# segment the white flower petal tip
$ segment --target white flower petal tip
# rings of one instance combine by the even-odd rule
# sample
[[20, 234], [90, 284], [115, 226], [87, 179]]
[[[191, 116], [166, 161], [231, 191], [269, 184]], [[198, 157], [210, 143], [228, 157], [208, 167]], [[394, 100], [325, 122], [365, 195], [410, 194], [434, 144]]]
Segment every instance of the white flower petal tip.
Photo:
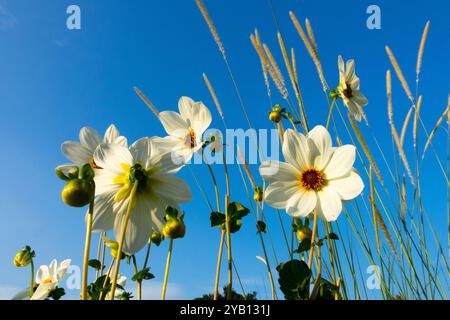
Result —
[[101, 143], [114, 144], [118, 144], [127, 147], [127, 139], [120, 135], [115, 125], [111, 124], [105, 132], [103, 140], [95, 129], [87, 127], [80, 128], [79, 137], [80, 142], [68, 141], [64, 142], [61, 147], [62, 152], [68, 160], [72, 161], [75, 166], [81, 167], [86, 164], [91, 164], [94, 157], [94, 154], [97, 148]]
[[356, 156], [356, 148], [351, 145], [346, 145], [336, 148], [332, 146], [332, 140], [328, 131], [322, 126], [317, 126], [306, 136], [291, 130], [286, 130], [283, 148], [283, 154], [287, 162], [273, 161], [267, 161], [260, 165], [259, 171], [263, 179], [269, 183], [265, 191], [264, 198], [268, 205], [279, 209], [284, 208], [288, 214], [294, 217], [310, 217], [313, 212], [326, 221], [335, 221], [339, 216], [342, 210], [342, 202], [353, 199], [360, 195], [364, 187], [360, 176], [353, 167]]

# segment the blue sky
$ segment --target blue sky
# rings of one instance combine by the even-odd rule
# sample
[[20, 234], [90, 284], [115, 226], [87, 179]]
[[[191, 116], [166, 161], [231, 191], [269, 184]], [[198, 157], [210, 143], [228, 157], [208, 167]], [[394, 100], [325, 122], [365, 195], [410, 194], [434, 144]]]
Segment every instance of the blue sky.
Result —
[[[63, 141], [77, 139], [79, 129], [84, 126], [94, 127], [102, 133], [113, 122], [131, 142], [143, 136], [164, 135], [164, 131], [153, 115], [134, 93], [133, 86], [138, 86], [160, 110], [176, 108], [179, 96], [186, 95], [210, 105], [213, 115], [213, 126], [222, 129], [221, 122], [202, 79], [202, 73], [206, 72], [216, 90], [230, 128], [247, 128], [238, 100], [220, 55], [194, 0], [188, 1], [51, 0], [47, 1], [0, 0], [0, 131], [3, 144], [0, 159], [3, 182], [0, 187], [0, 297], [7, 299], [16, 289], [27, 286], [28, 270], [14, 268], [12, 262], [15, 253], [27, 243], [37, 251], [37, 264], [49, 263], [52, 258], [72, 258], [74, 264], [81, 264], [84, 240], [84, 209], [67, 208], [60, 199], [61, 183], [54, 175], [54, 168], [65, 160], [59, 149]], [[385, 72], [390, 65], [384, 50], [386, 43], [393, 50], [411, 86], [414, 85], [416, 56], [423, 28], [429, 18], [431, 25], [424, 59], [421, 91], [424, 95], [423, 118], [430, 130], [445, 107], [450, 84], [448, 59], [450, 31], [447, 13], [450, 5], [444, 1], [324, 1], [281, 1], [273, 1], [287, 46], [296, 50], [301, 86], [310, 125], [324, 124], [328, 112], [315, 69], [288, 16], [289, 10], [293, 10], [301, 22], [308, 16], [314, 29], [325, 73], [332, 87], [338, 81], [337, 56], [356, 59], [356, 68], [369, 103], [365, 110], [370, 123], [387, 155], [392, 158], [385, 94]], [[227, 51], [228, 57], [255, 128], [272, 128], [267, 118], [268, 104], [259, 61], [249, 40], [250, 34], [256, 27], [282, 66], [282, 59], [277, 45], [275, 24], [267, 1], [249, 0], [245, 1], [205, 1]], [[168, 297], [190, 298], [212, 291], [219, 233], [209, 227], [209, 211], [189, 172], [186, 168], [180, 175], [188, 181], [193, 191], [193, 201], [184, 206], [188, 231], [185, 240], [176, 241], [170, 279], [173, 290]], [[253, 217], [249, 216], [244, 222], [243, 230], [233, 237], [235, 262], [247, 291], [255, 290], [264, 298], [269, 289], [264, 268], [254, 257], [262, 254], [255, 230]], [[446, 240], [446, 186], [430, 152], [422, 165], [428, 169], [423, 178], [425, 204], [441, 239]], [[146, 283], [148, 297], [159, 297], [158, 284], [162, 281], [166, 251], [166, 244], [152, 251], [151, 268], [157, 278]], [[410, 105], [393, 75], [395, 120], [399, 128]], [[79, 4], [82, 14], [82, 30], [66, 29], [66, 7], [71, 4]], [[268, 211], [268, 222], [273, 224], [274, 242], [280, 261], [287, 258], [286, 252], [274, 211]], [[381, 6], [382, 30], [366, 29], [366, 8], [372, 4]], [[232, 199], [248, 205], [237, 167], [231, 167], [232, 182]], [[191, 166], [208, 191], [212, 190], [206, 166]], [[445, 160], [446, 132], [440, 129], [435, 139], [440, 158]], [[363, 270], [368, 261], [361, 259]], [[209, 193], [210, 202], [214, 202], [213, 193]], [[282, 102], [276, 94], [273, 101]], [[215, 170], [219, 173], [223, 170], [219, 165]]]

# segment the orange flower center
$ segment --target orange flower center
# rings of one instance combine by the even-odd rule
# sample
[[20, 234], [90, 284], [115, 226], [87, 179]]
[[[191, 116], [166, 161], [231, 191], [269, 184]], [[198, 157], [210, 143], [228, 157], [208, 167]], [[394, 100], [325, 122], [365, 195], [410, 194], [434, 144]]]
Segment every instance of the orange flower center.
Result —
[[191, 147], [189, 148], [194, 148], [196, 145], [196, 136], [194, 130], [190, 129], [185, 141], [187, 146]]
[[50, 277], [45, 279], [40, 283], [47, 284], [52, 283], [52, 278], [51, 279]]
[[311, 168], [306, 170], [301, 174], [300, 179], [300, 183], [303, 188], [309, 191], [320, 191], [327, 183], [327, 181], [324, 174], [320, 171], [314, 168]]
[[346, 89], [343, 90], [343, 95], [344, 93], [345, 97], [349, 98], [349, 99], [353, 97], [352, 89], [350, 84], [346, 83]]

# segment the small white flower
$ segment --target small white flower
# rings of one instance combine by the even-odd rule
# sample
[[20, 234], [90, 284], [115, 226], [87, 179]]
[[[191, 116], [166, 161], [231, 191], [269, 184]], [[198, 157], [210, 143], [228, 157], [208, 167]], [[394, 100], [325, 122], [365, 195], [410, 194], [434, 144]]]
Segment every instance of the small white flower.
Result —
[[55, 259], [51, 261], [50, 266], [44, 265], [40, 266], [37, 272], [35, 281], [38, 286], [36, 290], [30, 299], [31, 300], [43, 300], [47, 299], [51, 291], [55, 289], [66, 273], [70, 265], [71, 259], [63, 260], [59, 266]]
[[191, 158], [193, 153], [201, 149], [203, 145], [202, 136], [211, 123], [212, 117], [208, 108], [201, 102], [194, 102], [190, 97], [180, 97], [178, 105], [180, 114], [172, 111], [164, 111], [159, 113], [159, 118], [164, 128], [169, 135], [173, 150], [177, 155], [182, 157], [188, 162]]
[[94, 169], [96, 165], [93, 161], [93, 156], [96, 149], [101, 143], [118, 144], [127, 147], [127, 139], [120, 135], [115, 125], [111, 124], [106, 131], [102, 140], [100, 136], [96, 130], [91, 128], [85, 127], [82, 128], [79, 133], [79, 138], [80, 142], [70, 141], [64, 142], [61, 147], [62, 151], [66, 158], [73, 162], [59, 167], [64, 171], [67, 168], [75, 166], [81, 167], [89, 163]]
[[338, 88], [338, 92], [344, 103], [347, 106], [349, 111], [357, 121], [361, 121], [361, 118], [366, 118], [362, 108], [367, 105], [368, 101], [365, 96], [361, 93], [360, 88], [360, 81], [355, 72], [355, 64], [354, 60], [348, 60], [344, 68], [344, 61], [340, 55], [338, 58], [338, 64], [340, 79]]
[[94, 155], [94, 162], [103, 169], [95, 169], [96, 196], [94, 205], [93, 230], [98, 231], [106, 231], [114, 228], [116, 240], [119, 241], [128, 206], [130, 202], [133, 181], [138, 181], [138, 185], [134, 203], [131, 204], [133, 209], [128, 225], [124, 241], [123, 253], [132, 255], [145, 246], [153, 228], [158, 231], [162, 230], [164, 223], [165, 207], [169, 206], [177, 208], [180, 203], [188, 202], [191, 198], [191, 192], [189, 186], [180, 178], [173, 176], [182, 167], [172, 161], [170, 153], [165, 152], [158, 144], [165, 139], [155, 138], [142, 138], [134, 143], [129, 149], [120, 144], [101, 144], [97, 149]]
[[294, 217], [306, 217], [316, 209], [319, 216], [327, 221], [336, 221], [342, 209], [342, 201], [354, 199], [361, 193], [364, 187], [362, 180], [353, 168], [355, 157], [355, 146], [349, 145], [333, 148], [331, 138], [327, 130], [322, 126], [317, 126], [306, 136], [290, 129], [286, 131], [282, 148], [283, 155], [286, 162], [272, 161], [266, 161], [261, 165], [259, 170], [261, 175], [269, 184], [265, 192], [264, 199], [272, 207], [286, 209], [287, 213]]

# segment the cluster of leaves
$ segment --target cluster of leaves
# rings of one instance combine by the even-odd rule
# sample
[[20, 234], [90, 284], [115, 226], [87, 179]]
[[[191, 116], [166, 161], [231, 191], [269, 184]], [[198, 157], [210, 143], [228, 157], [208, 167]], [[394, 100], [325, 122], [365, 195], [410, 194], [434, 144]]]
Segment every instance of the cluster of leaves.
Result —
[[132, 281], [138, 282], [142, 282], [144, 280], [150, 280], [156, 277], [148, 271], [151, 269], [148, 267], [147, 267], [138, 272], [132, 277]]
[[[227, 209], [229, 217], [230, 233], [235, 233], [239, 231], [242, 225], [242, 218], [249, 214], [250, 210], [241, 204], [237, 202], [230, 202]], [[227, 228], [226, 227], [226, 214], [219, 212], [212, 212], [210, 216], [211, 226], [213, 227], [218, 226], [223, 229]]]
[[[257, 294], [256, 292], [248, 293], [243, 295], [238, 293], [232, 289], [231, 300], [246, 300], [253, 301], [257, 300]], [[196, 298], [193, 300], [214, 300], [214, 295], [212, 294], [205, 294], [201, 296], [203, 297]], [[226, 299], [227, 291], [227, 287], [226, 285], [223, 289], [223, 294], [219, 294], [217, 299], [223, 301], [228, 299]]]
[[296, 259], [278, 265], [277, 270], [279, 274], [279, 278], [278, 281], [280, 285], [280, 289], [283, 293], [286, 300], [307, 300], [311, 299], [320, 300], [336, 300], [336, 294], [339, 300], [340, 296], [338, 292], [338, 288], [330, 282], [324, 279], [319, 279], [319, 281], [316, 292], [310, 292], [312, 273], [307, 264], [303, 261], [295, 260]]
[[[89, 284], [87, 288], [87, 291], [89, 300], [103, 300], [111, 290], [111, 282], [110, 277], [106, 276], [108, 275], [104, 275], [99, 277], [94, 281], [95, 282]], [[117, 284], [117, 288], [123, 290], [125, 289], [121, 286]]]

